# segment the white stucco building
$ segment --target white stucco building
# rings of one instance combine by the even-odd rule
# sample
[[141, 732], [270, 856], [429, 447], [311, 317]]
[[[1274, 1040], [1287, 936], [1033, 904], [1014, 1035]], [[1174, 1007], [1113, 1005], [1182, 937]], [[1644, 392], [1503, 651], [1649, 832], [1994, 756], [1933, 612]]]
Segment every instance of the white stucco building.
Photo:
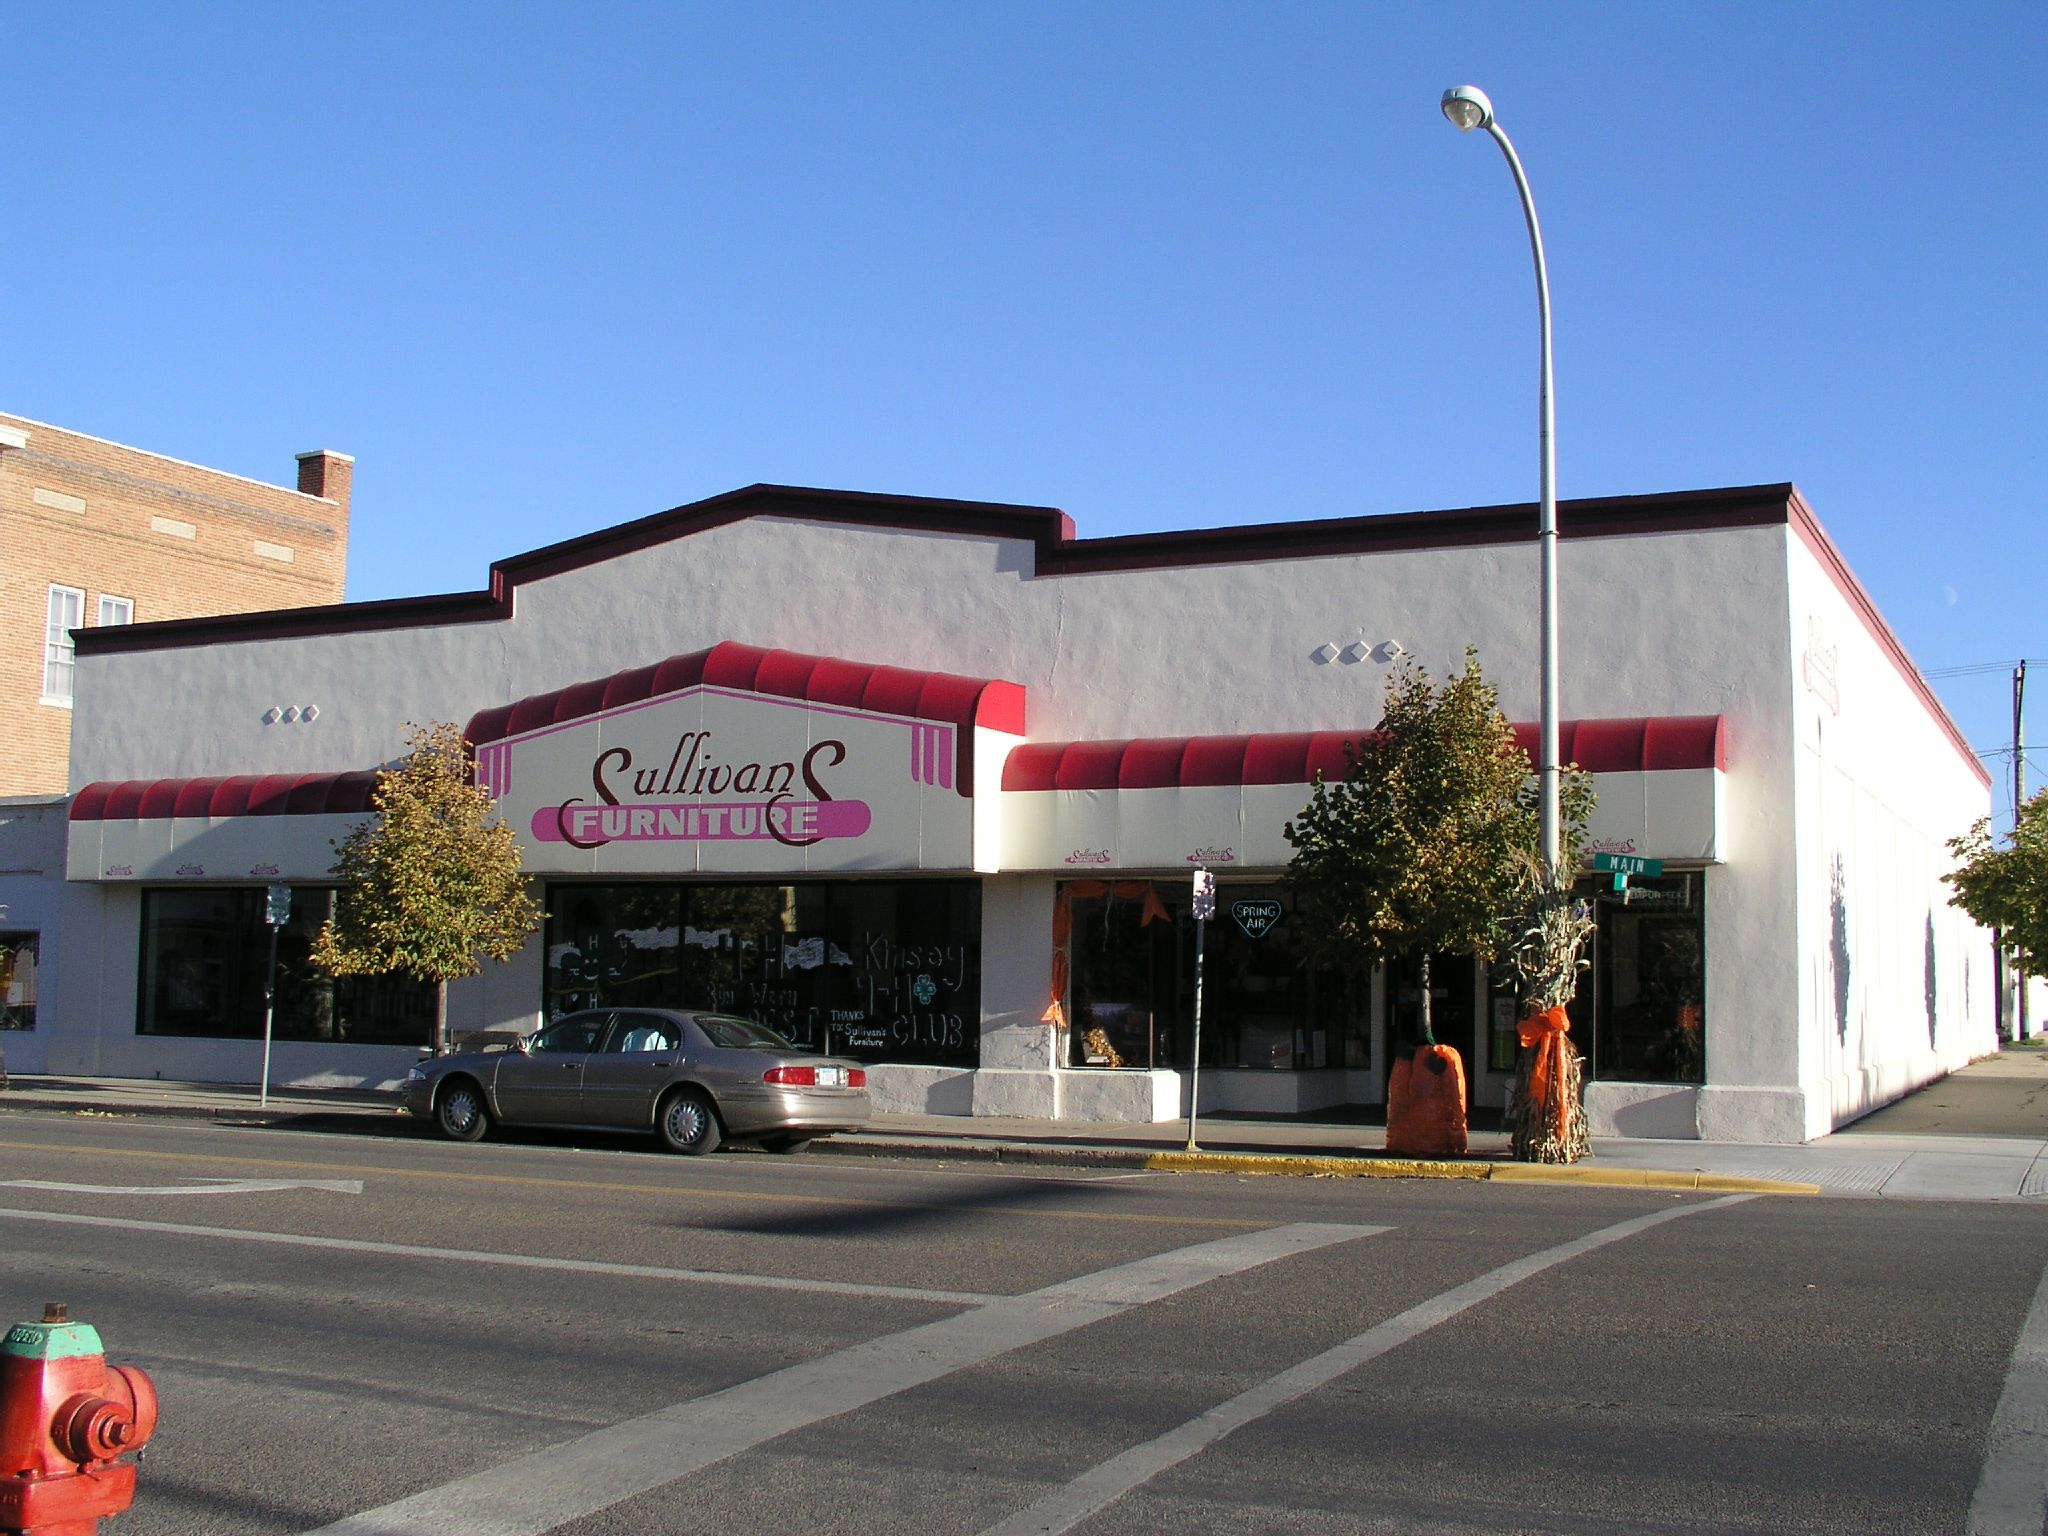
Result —
[[[365, 813], [369, 771], [401, 753], [406, 722], [464, 721], [550, 915], [523, 955], [454, 990], [455, 1028], [503, 1027], [583, 1004], [720, 1005], [867, 1061], [880, 1108], [1085, 1118], [1172, 1118], [1185, 1104], [1194, 867], [1218, 872], [1224, 911], [1207, 932], [1202, 1105], [1293, 1112], [1382, 1101], [1389, 1057], [1414, 1027], [1414, 976], [1399, 968], [1361, 982], [1303, 972], [1286, 949], [1285, 826], [1318, 769], [1342, 771], [1344, 741], [1376, 723], [1387, 671], [1405, 653], [1442, 678], [1472, 644], [1512, 720], [1536, 719], [1535, 511], [1517, 506], [1083, 540], [1059, 511], [758, 486], [498, 562], [483, 592], [80, 633], [61, 964], [34, 1030], [7, 1038], [13, 1070], [250, 1081], [257, 1074], [266, 884], [295, 887], [278, 1000], [275, 1076], [297, 1082], [391, 1082], [414, 1060], [428, 1014], [411, 986], [326, 983], [303, 964], [338, 834]], [[1990, 938], [1946, 902], [1944, 842], [1989, 810], [1988, 778], [1795, 489], [1780, 485], [1566, 503], [1560, 561], [1565, 755], [1595, 771], [1594, 848], [1662, 862], [1623, 899], [1599, 880], [1600, 948], [1575, 1020], [1596, 1132], [1802, 1141], [1996, 1047]], [[1512, 1009], [1470, 962], [1434, 968], [1439, 1036], [1465, 1051], [1477, 1106], [1499, 1105], [1512, 1069]]]

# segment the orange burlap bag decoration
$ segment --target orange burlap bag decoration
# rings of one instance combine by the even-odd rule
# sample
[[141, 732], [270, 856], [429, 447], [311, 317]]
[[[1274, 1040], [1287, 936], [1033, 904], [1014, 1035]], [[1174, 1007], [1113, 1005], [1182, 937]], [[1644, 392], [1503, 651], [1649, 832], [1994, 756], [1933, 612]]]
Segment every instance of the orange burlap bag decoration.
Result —
[[1403, 1155], [1431, 1157], [1465, 1155], [1467, 1148], [1467, 1112], [1465, 1079], [1460, 1055], [1449, 1046], [1418, 1046], [1411, 1057], [1393, 1062], [1388, 1091], [1387, 1151]]
[[1517, 1028], [1521, 1046], [1536, 1052], [1530, 1071], [1528, 1101], [1530, 1127], [1540, 1140], [1543, 1134], [1562, 1136], [1566, 1130], [1569, 1107], [1566, 1102], [1567, 1083], [1566, 1034], [1570, 1027], [1564, 1008], [1553, 1008], [1521, 1020]]

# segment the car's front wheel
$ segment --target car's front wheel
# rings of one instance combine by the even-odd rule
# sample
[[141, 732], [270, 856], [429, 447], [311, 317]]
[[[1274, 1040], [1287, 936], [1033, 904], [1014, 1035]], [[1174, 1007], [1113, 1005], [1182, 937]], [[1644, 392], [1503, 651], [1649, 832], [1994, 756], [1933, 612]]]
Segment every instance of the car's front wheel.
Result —
[[658, 1126], [663, 1142], [670, 1151], [691, 1155], [705, 1154], [715, 1150], [722, 1143], [723, 1133], [716, 1110], [707, 1096], [695, 1089], [679, 1089], [662, 1102], [658, 1117]]
[[469, 1078], [455, 1078], [443, 1086], [437, 1098], [435, 1120], [443, 1136], [456, 1141], [473, 1142], [484, 1136], [490, 1125], [490, 1115], [480, 1086]]

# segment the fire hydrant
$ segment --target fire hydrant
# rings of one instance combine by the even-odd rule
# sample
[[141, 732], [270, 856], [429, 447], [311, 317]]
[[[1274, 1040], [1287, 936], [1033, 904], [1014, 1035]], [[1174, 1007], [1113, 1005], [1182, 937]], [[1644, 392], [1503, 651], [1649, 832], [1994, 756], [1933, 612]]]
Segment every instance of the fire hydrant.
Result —
[[134, 1500], [137, 1471], [134, 1462], [118, 1458], [143, 1446], [156, 1427], [158, 1400], [151, 1379], [140, 1368], [106, 1365], [100, 1338], [93, 1326], [68, 1321], [65, 1304], [50, 1303], [39, 1323], [19, 1323], [0, 1340], [0, 1533], [45, 1536], [92, 1536], [100, 1518], [124, 1512]]

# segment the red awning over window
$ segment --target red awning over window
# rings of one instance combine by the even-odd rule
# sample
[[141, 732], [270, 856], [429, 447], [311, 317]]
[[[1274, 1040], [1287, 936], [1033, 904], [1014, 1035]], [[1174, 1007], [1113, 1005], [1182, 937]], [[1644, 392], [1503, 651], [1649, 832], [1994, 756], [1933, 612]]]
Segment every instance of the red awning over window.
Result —
[[1021, 737], [1025, 728], [1025, 689], [1010, 682], [911, 670], [724, 642], [708, 649], [479, 712], [469, 723], [465, 735], [476, 746], [697, 686], [728, 689], [972, 727], [977, 725]]
[[[1310, 783], [1318, 772], [1331, 779], [1345, 772], [1345, 744], [1371, 732], [1331, 732], [1022, 744], [1007, 759], [1002, 786], [1005, 791], [1119, 789]], [[1593, 773], [1726, 767], [1724, 716], [1560, 721], [1560, 758]], [[1535, 759], [1539, 727], [1530, 723], [1513, 726], [1518, 743]]]
[[83, 787], [74, 798], [68, 817], [73, 821], [185, 819], [213, 820], [249, 815], [321, 815], [369, 813], [377, 775], [372, 770], [331, 774], [275, 775], [146, 780], [94, 783]]

